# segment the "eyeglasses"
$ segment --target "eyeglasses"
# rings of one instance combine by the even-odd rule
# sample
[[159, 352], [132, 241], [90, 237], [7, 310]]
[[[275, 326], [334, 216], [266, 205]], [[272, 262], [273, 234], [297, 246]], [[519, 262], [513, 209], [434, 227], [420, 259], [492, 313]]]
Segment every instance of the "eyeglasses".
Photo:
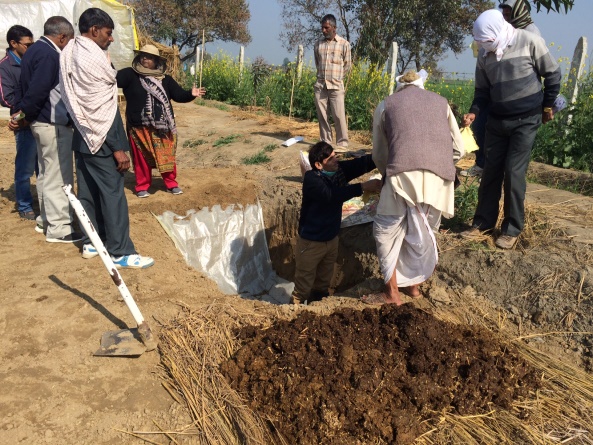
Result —
[[143, 59], [157, 60], [157, 57], [153, 55], [147, 54], [141, 54], [140, 58]]
[[17, 43], [24, 46], [27, 48], [31, 46], [35, 42], [28, 42], [26, 43], [20, 42]]

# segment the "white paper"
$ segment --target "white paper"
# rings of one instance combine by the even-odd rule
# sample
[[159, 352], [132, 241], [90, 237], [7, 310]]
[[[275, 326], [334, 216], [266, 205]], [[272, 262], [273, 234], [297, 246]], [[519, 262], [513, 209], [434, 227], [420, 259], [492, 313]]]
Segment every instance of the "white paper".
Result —
[[288, 147], [304, 140], [304, 138], [300, 136], [299, 136], [289, 139], [282, 143], [282, 145]]

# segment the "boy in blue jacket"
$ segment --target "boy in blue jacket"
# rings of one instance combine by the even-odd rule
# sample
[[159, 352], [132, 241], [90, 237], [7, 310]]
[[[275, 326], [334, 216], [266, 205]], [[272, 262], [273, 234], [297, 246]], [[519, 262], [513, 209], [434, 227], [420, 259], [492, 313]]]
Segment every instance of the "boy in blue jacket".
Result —
[[304, 176], [301, 207], [295, 256], [296, 265], [295, 278], [295, 288], [291, 298], [291, 304], [297, 304], [320, 300], [329, 294], [329, 287], [338, 253], [339, 240], [338, 235], [341, 223], [342, 204], [353, 197], [360, 196], [364, 191], [380, 192], [382, 182], [377, 179], [355, 184], [349, 184], [350, 181], [376, 168], [371, 155], [344, 161], [338, 161], [331, 145], [325, 142], [318, 142], [309, 151], [309, 160], [312, 170], [306, 172]]

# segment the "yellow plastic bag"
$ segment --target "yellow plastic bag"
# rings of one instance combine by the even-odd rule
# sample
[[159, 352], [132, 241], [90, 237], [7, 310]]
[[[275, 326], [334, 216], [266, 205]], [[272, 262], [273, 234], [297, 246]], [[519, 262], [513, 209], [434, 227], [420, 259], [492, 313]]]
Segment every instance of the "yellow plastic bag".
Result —
[[476, 142], [474, 137], [473, 132], [470, 127], [465, 127], [460, 129], [461, 134], [465, 152], [466, 153], [477, 151], [479, 147]]

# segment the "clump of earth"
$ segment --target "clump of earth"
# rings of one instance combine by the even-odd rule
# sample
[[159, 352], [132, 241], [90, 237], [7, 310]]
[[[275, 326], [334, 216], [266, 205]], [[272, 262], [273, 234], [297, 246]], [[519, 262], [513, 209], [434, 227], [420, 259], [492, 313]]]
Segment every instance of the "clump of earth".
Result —
[[222, 372], [251, 408], [270, 420], [289, 443], [312, 444], [410, 443], [423, 432], [421, 422], [444, 410], [463, 415], [477, 414], [493, 408], [508, 409], [513, 402], [539, 386], [540, 376], [524, 360], [512, 346], [502, 341], [489, 331], [473, 327], [457, 325], [436, 319], [429, 313], [410, 304], [399, 306], [389, 305], [361, 310], [342, 309], [324, 317], [305, 310], [292, 321], [279, 321], [266, 331], [250, 325], [237, 332], [243, 345], [230, 360], [221, 365]]

